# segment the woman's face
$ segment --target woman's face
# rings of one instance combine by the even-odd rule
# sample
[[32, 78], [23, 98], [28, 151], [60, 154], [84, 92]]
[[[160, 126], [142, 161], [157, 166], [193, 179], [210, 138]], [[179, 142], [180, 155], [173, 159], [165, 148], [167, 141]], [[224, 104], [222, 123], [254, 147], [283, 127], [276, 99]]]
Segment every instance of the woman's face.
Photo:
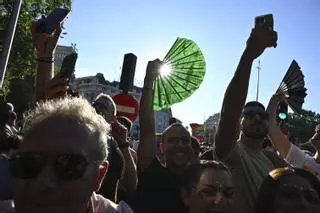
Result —
[[274, 212], [279, 213], [320, 213], [320, 201], [318, 192], [314, 189], [308, 180], [300, 176], [296, 175], [289, 175], [291, 176], [286, 176], [281, 179], [278, 186], [274, 204]]
[[185, 204], [189, 207], [190, 213], [233, 213], [233, 199], [234, 189], [232, 183], [231, 177], [226, 171], [214, 169], [210, 168], [205, 170], [201, 175], [199, 181], [193, 188], [190, 193], [184, 198]]

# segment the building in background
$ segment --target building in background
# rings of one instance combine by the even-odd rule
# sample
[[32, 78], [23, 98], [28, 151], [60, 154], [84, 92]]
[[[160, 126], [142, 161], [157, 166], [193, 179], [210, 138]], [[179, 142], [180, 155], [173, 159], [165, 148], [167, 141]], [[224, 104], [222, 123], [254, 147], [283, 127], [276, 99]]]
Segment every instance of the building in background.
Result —
[[60, 70], [62, 63], [65, 57], [66, 56], [76, 52], [76, 50], [75, 45], [68, 46], [58, 45], [55, 51], [54, 66], [55, 70]]
[[[85, 97], [88, 101], [92, 102], [100, 93], [104, 93], [113, 96], [121, 93], [119, 86], [120, 82], [116, 81], [111, 82], [107, 81], [101, 73], [99, 73], [94, 76], [90, 76], [72, 79], [70, 86], [72, 90], [78, 92], [81, 96]], [[171, 109], [165, 109], [155, 113], [155, 118], [156, 132], [159, 133], [163, 132], [167, 127], [169, 123], [170, 118], [172, 117], [172, 113]], [[132, 128], [131, 135], [134, 139], [139, 139], [139, 120], [137, 119], [133, 124]], [[130, 93], [139, 103], [141, 98], [142, 92], [142, 88], [140, 87], [134, 86], [133, 91]]]
[[216, 113], [208, 118], [204, 123], [205, 135], [205, 140], [210, 144], [214, 144], [214, 140], [220, 117], [220, 113]]

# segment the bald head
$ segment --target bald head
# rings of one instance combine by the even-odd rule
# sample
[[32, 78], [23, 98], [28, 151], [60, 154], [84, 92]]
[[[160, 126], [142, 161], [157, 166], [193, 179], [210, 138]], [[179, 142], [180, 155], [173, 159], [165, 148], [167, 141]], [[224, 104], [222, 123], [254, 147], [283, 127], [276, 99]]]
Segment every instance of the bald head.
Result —
[[166, 164], [166, 166], [174, 170], [178, 168], [182, 169], [172, 172], [178, 173], [181, 171], [195, 159], [195, 154], [192, 148], [191, 143], [191, 136], [188, 130], [182, 125], [177, 123], [171, 125], [163, 132], [162, 137], [163, 145], [162, 147]]

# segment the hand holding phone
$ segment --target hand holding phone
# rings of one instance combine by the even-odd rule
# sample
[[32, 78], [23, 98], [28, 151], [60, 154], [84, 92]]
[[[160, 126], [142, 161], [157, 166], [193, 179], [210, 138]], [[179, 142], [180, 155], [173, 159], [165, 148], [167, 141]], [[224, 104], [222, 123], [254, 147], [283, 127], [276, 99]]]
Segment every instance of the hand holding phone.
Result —
[[276, 47], [277, 45], [278, 37], [277, 33], [273, 29], [273, 18], [272, 14], [266, 14], [268, 15], [259, 16], [255, 18], [255, 27], [252, 31], [248, 40], [247, 39], [246, 56], [250, 58], [250, 60], [253, 60], [257, 58], [263, 53], [266, 48], [272, 47]]
[[66, 18], [70, 11], [70, 10], [62, 8], [57, 8], [51, 13], [50, 13], [48, 17], [44, 19], [44, 21], [40, 26], [39, 24], [38, 32], [46, 33], [50, 35], [52, 34], [58, 24], [62, 23], [65, 18]]

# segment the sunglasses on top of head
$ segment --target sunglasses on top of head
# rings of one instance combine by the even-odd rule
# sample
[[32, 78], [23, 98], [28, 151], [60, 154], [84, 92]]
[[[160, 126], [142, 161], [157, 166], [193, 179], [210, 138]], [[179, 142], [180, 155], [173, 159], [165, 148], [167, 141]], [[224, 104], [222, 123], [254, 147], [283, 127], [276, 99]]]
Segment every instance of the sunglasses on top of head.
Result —
[[269, 116], [267, 112], [263, 112], [251, 111], [246, 111], [242, 114], [247, 118], [250, 119], [250, 120], [255, 118], [257, 115], [261, 118], [264, 119], [268, 119]]
[[[51, 155], [49, 159], [47, 155], [43, 153], [33, 152], [21, 152], [16, 154], [10, 158], [9, 163], [10, 169], [13, 177], [20, 179], [35, 179], [42, 171], [49, 161], [52, 165], [56, 176], [61, 180], [76, 180], [81, 178], [84, 174], [89, 164], [85, 157], [79, 154], [63, 154]], [[92, 163], [99, 163], [96, 161]]]

